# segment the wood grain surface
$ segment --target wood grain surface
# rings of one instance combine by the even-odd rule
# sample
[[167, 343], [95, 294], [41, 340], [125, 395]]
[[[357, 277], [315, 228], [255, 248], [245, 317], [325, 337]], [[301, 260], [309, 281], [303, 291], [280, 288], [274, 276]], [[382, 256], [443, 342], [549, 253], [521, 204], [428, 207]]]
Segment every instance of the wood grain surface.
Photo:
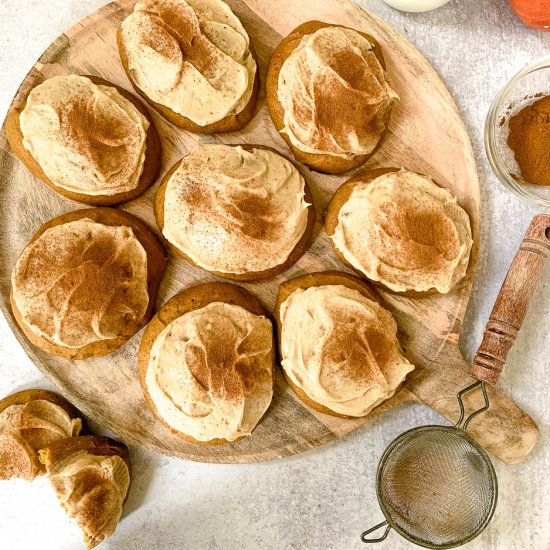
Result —
[[[0, 135], [0, 223], [4, 243], [0, 250], [0, 281], [1, 307], [22, 346], [41, 371], [85, 413], [127, 441], [162, 453], [203, 462], [242, 463], [269, 460], [309, 450], [346, 434], [387, 409], [407, 401], [421, 401], [454, 422], [459, 415], [456, 392], [472, 381], [458, 347], [459, 332], [470, 293], [479, 240], [479, 187], [473, 152], [464, 126], [449, 93], [429, 63], [404, 37], [373, 15], [348, 0], [228, 0], [249, 33], [258, 57], [262, 85], [255, 117], [241, 132], [218, 135], [195, 135], [176, 128], [150, 109], [163, 142], [162, 174], [199, 142], [258, 143], [274, 147], [288, 156], [288, 148], [272, 124], [266, 108], [264, 86], [268, 57], [281, 39], [301, 23], [313, 19], [349, 26], [373, 35], [382, 45], [388, 70], [400, 99], [393, 111], [384, 142], [365, 167], [398, 166], [429, 174], [437, 181], [448, 187], [471, 216], [475, 244], [467, 278], [447, 295], [416, 299], [382, 294], [400, 325], [403, 347], [417, 367], [399, 393], [364, 419], [345, 420], [311, 410], [296, 399], [278, 372], [273, 404], [251, 437], [232, 444], [209, 447], [183, 442], [154, 418], [145, 402], [137, 378], [137, 353], [141, 332], [111, 356], [74, 362], [52, 357], [29, 345], [15, 323], [9, 305], [10, 274], [17, 257], [37, 228], [51, 217], [85, 206], [60, 196], [38, 181], [13, 155], [6, 141], [4, 127]], [[24, 80], [13, 102], [17, 106], [33, 87], [47, 77], [68, 73], [93, 74], [132, 90], [117, 53], [116, 30], [135, 2], [122, 0], [108, 4], [63, 34], [47, 49]], [[512, 463], [524, 459], [536, 442], [538, 431], [533, 421], [507, 398], [491, 388], [491, 410], [473, 421], [469, 430], [479, 442], [501, 460]], [[320, 219], [334, 190], [351, 175], [323, 176], [303, 169], [315, 199], [317, 219], [311, 248], [289, 271], [265, 281], [242, 284], [272, 309], [281, 281], [310, 272], [332, 269], [348, 271], [331, 250]], [[159, 305], [186, 286], [217, 279], [172, 255], [159, 294]], [[158, 181], [143, 197], [120, 207], [155, 226], [152, 204]], [[475, 407], [477, 396], [469, 404]]]

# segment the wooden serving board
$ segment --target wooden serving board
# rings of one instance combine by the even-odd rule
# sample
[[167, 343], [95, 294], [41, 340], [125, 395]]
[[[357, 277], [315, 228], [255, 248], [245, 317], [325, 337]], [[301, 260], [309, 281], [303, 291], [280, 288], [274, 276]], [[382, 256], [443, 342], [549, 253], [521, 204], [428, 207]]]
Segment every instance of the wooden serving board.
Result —
[[[155, 451], [197, 461], [228, 463], [258, 462], [288, 456], [317, 447], [355, 429], [380, 412], [406, 401], [422, 402], [454, 421], [458, 415], [456, 392], [472, 382], [458, 348], [459, 332], [470, 293], [479, 240], [479, 188], [475, 162], [469, 139], [451, 96], [430, 64], [406, 39], [378, 18], [348, 0], [228, 0], [249, 33], [258, 56], [262, 82], [265, 78], [268, 59], [277, 43], [299, 24], [313, 19], [350, 26], [373, 35], [381, 43], [393, 85], [401, 98], [392, 114], [389, 130], [380, 149], [366, 166], [402, 166], [428, 174], [452, 190], [471, 217], [475, 242], [468, 277], [448, 295], [415, 300], [383, 294], [398, 321], [406, 354], [418, 366], [399, 393], [365, 419], [343, 420], [310, 410], [295, 398], [278, 371], [273, 404], [251, 437], [237, 443], [219, 446], [199, 446], [177, 439], [147, 409], [138, 381], [136, 354], [141, 333], [112, 355], [73, 363], [50, 356], [29, 344], [16, 324], [9, 306], [10, 274], [17, 257], [37, 228], [49, 219], [84, 206], [60, 196], [35, 179], [13, 155], [6, 140], [4, 127], [0, 135], [0, 228], [3, 242], [0, 252], [1, 306], [19, 341], [43, 374], [86, 414], [127, 441]], [[26, 76], [14, 101], [15, 105], [43, 78], [70, 73], [95, 74], [131, 90], [118, 56], [115, 34], [121, 22], [134, 6], [132, 0], [117, 0], [89, 16], [53, 42]], [[519, 462], [529, 453], [539, 434], [534, 422], [507, 398], [492, 390], [490, 411], [473, 422], [470, 429], [476, 439], [502, 461]], [[270, 308], [274, 305], [278, 287], [283, 280], [310, 272], [345, 268], [331, 250], [320, 219], [334, 190], [350, 176], [328, 176], [306, 171], [318, 214], [313, 244], [299, 262], [282, 275], [266, 281], [243, 284]], [[262, 89], [255, 119], [240, 133], [200, 136], [178, 130], [152, 111], [163, 143], [163, 162], [161, 174], [199, 142], [252, 143], [270, 145], [289, 155], [288, 149], [269, 118]], [[172, 256], [160, 292], [159, 305], [182, 288], [215, 278]], [[121, 207], [156, 227], [152, 206], [156, 185], [142, 197]]]

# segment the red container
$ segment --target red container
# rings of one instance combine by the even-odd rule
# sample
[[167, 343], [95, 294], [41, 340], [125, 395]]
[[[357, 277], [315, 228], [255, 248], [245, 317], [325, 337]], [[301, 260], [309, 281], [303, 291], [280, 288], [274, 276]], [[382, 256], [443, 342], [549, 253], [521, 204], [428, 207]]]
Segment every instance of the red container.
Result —
[[509, 0], [509, 4], [516, 15], [529, 27], [545, 31], [550, 31], [550, 0]]

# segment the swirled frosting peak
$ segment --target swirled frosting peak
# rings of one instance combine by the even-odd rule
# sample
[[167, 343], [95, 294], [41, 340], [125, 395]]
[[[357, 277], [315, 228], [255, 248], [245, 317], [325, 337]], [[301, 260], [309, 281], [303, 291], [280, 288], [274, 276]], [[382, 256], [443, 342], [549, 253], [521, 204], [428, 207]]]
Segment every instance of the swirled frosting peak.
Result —
[[122, 512], [123, 504], [127, 494], [130, 482], [130, 475], [128, 467], [122, 458], [116, 455], [108, 456], [94, 455], [82, 450], [70, 454], [52, 464], [48, 468], [48, 476], [59, 500], [70, 518], [74, 519], [83, 532], [88, 550], [95, 547], [106, 538], [113, 534], [120, 519]]
[[180, 165], [167, 184], [164, 203], [164, 236], [202, 268], [212, 271], [231, 273], [257, 272], [269, 269], [284, 263], [304, 233], [308, 219], [308, 204], [305, 200], [305, 182], [300, 173], [292, 163], [272, 151], [261, 149], [246, 150], [241, 147], [213, 144], [199, 146], [181, 161]]
[[129, 226], [108, 226], [85, 218], [50, 228], [25, 248], [18, 260], [12, 274], [12, 296], [24, 322], [32, 331], [58, 345], [70, 348], [79, 348], [96, 341], [112, 339], [127, 333], [129, 327], [139, 323], [146, 311], [149, 300], [147, 286], [147, 257], [144, 249]]
[[202, 308], [186, 313], [172, 322], [159, 334], [152, 347], [145, 381], [149, 395], [159, 414], [171, 427], [200, 441], [207, 441], [219, 438], [231, 441], [250, 434], [269, 406], [273, 392], [273, 334], [271, 322], [264, 317], [254, 315], [242, 307], [220, 302], [213, 302]]
[[294, 291], [282, 304], [280, 310], [282, 367], [289, 378], [312, 400], [339, 414], [357, 417], [366, 415], [377, 405], [391, 397], [407, 375], [414, 367], [403, 355], [397, 339], [397, 325], [391, 314], [376, 302], [365, 297], [360, 293], [343, 285], [322, 285]]
[[0, 413], [0, 479], [6, 479], [12, 477], [21, 477], [31, 480], [38, 474], [41, 468], [37, 453], [42, 448], [56, 441], [78, 435], [82, 427], [82, 419], [72, 419], [62, 407], [43, 399], [35, 399], [23, 404], [15, 404], [8, 407]]
[[428, 177], [404, 169], [380, 176], [369, 183], [361, 182], [356, 184], [347, 200], [339, 210], [338, 223], [331, 238], [346, 260], [370, 279], [379, 282], [390, 289], [399, 292], [412, 290], [422, 292], [434, 289], [441, 293], [447, 293], [466, 273], [473, 241], [468, 214], [459, 205], [456, 198], [446, 189], [439, 187]]
[[257, 67], [249, 48], [249, 37], [239, 20], [224, 1], [218, 0], [142, 0], [137, 3], [132, 14], [123, 21], [121, 29], [121, 40], [128, 59], [128, 68], [137, 86], [152, 100], [189, 119], [200, 126], [205, 126], [219, 121], [231, 115], [240, 113], [246, 106], [251, 98]]
[[69, 191], [91, 195], [112, 195], [133, 190], [137, 187], [143, 170], [146, 150], [146, 138], [149, 122], [130, 101], [125, 98], [113, 87], [95, 84], [88, 78], [76, 75], [53, 77], [35, 87], [30, 93], [19, 119], [24, 146], [38, 163], [48, 178], [55, 184]]
[[392, 103], [398, 96], [389, 84], [384, 70], [372, 50], [373, 46], [370, 41], [355, 30], [339, 27], [324, 27], [302, 38], [298, 45], [283, 63], [278, 77], [278, 99], [284, 110], [284, 132], [296, 148], [307, 153], [325, 154], [346, 158], [372, 153], [385, 128]]

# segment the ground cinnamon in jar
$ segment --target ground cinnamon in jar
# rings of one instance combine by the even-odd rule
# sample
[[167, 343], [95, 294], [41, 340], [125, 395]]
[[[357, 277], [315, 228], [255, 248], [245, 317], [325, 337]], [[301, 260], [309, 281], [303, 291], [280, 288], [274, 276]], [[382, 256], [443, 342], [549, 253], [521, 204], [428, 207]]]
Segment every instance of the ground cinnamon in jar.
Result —
[[527, 183], [550, 186], [550, 96], [544, 96], [520, 111], [509, 120], [509, 128], [508, 145], [513, 152], [521, 171], [521, 178]]

